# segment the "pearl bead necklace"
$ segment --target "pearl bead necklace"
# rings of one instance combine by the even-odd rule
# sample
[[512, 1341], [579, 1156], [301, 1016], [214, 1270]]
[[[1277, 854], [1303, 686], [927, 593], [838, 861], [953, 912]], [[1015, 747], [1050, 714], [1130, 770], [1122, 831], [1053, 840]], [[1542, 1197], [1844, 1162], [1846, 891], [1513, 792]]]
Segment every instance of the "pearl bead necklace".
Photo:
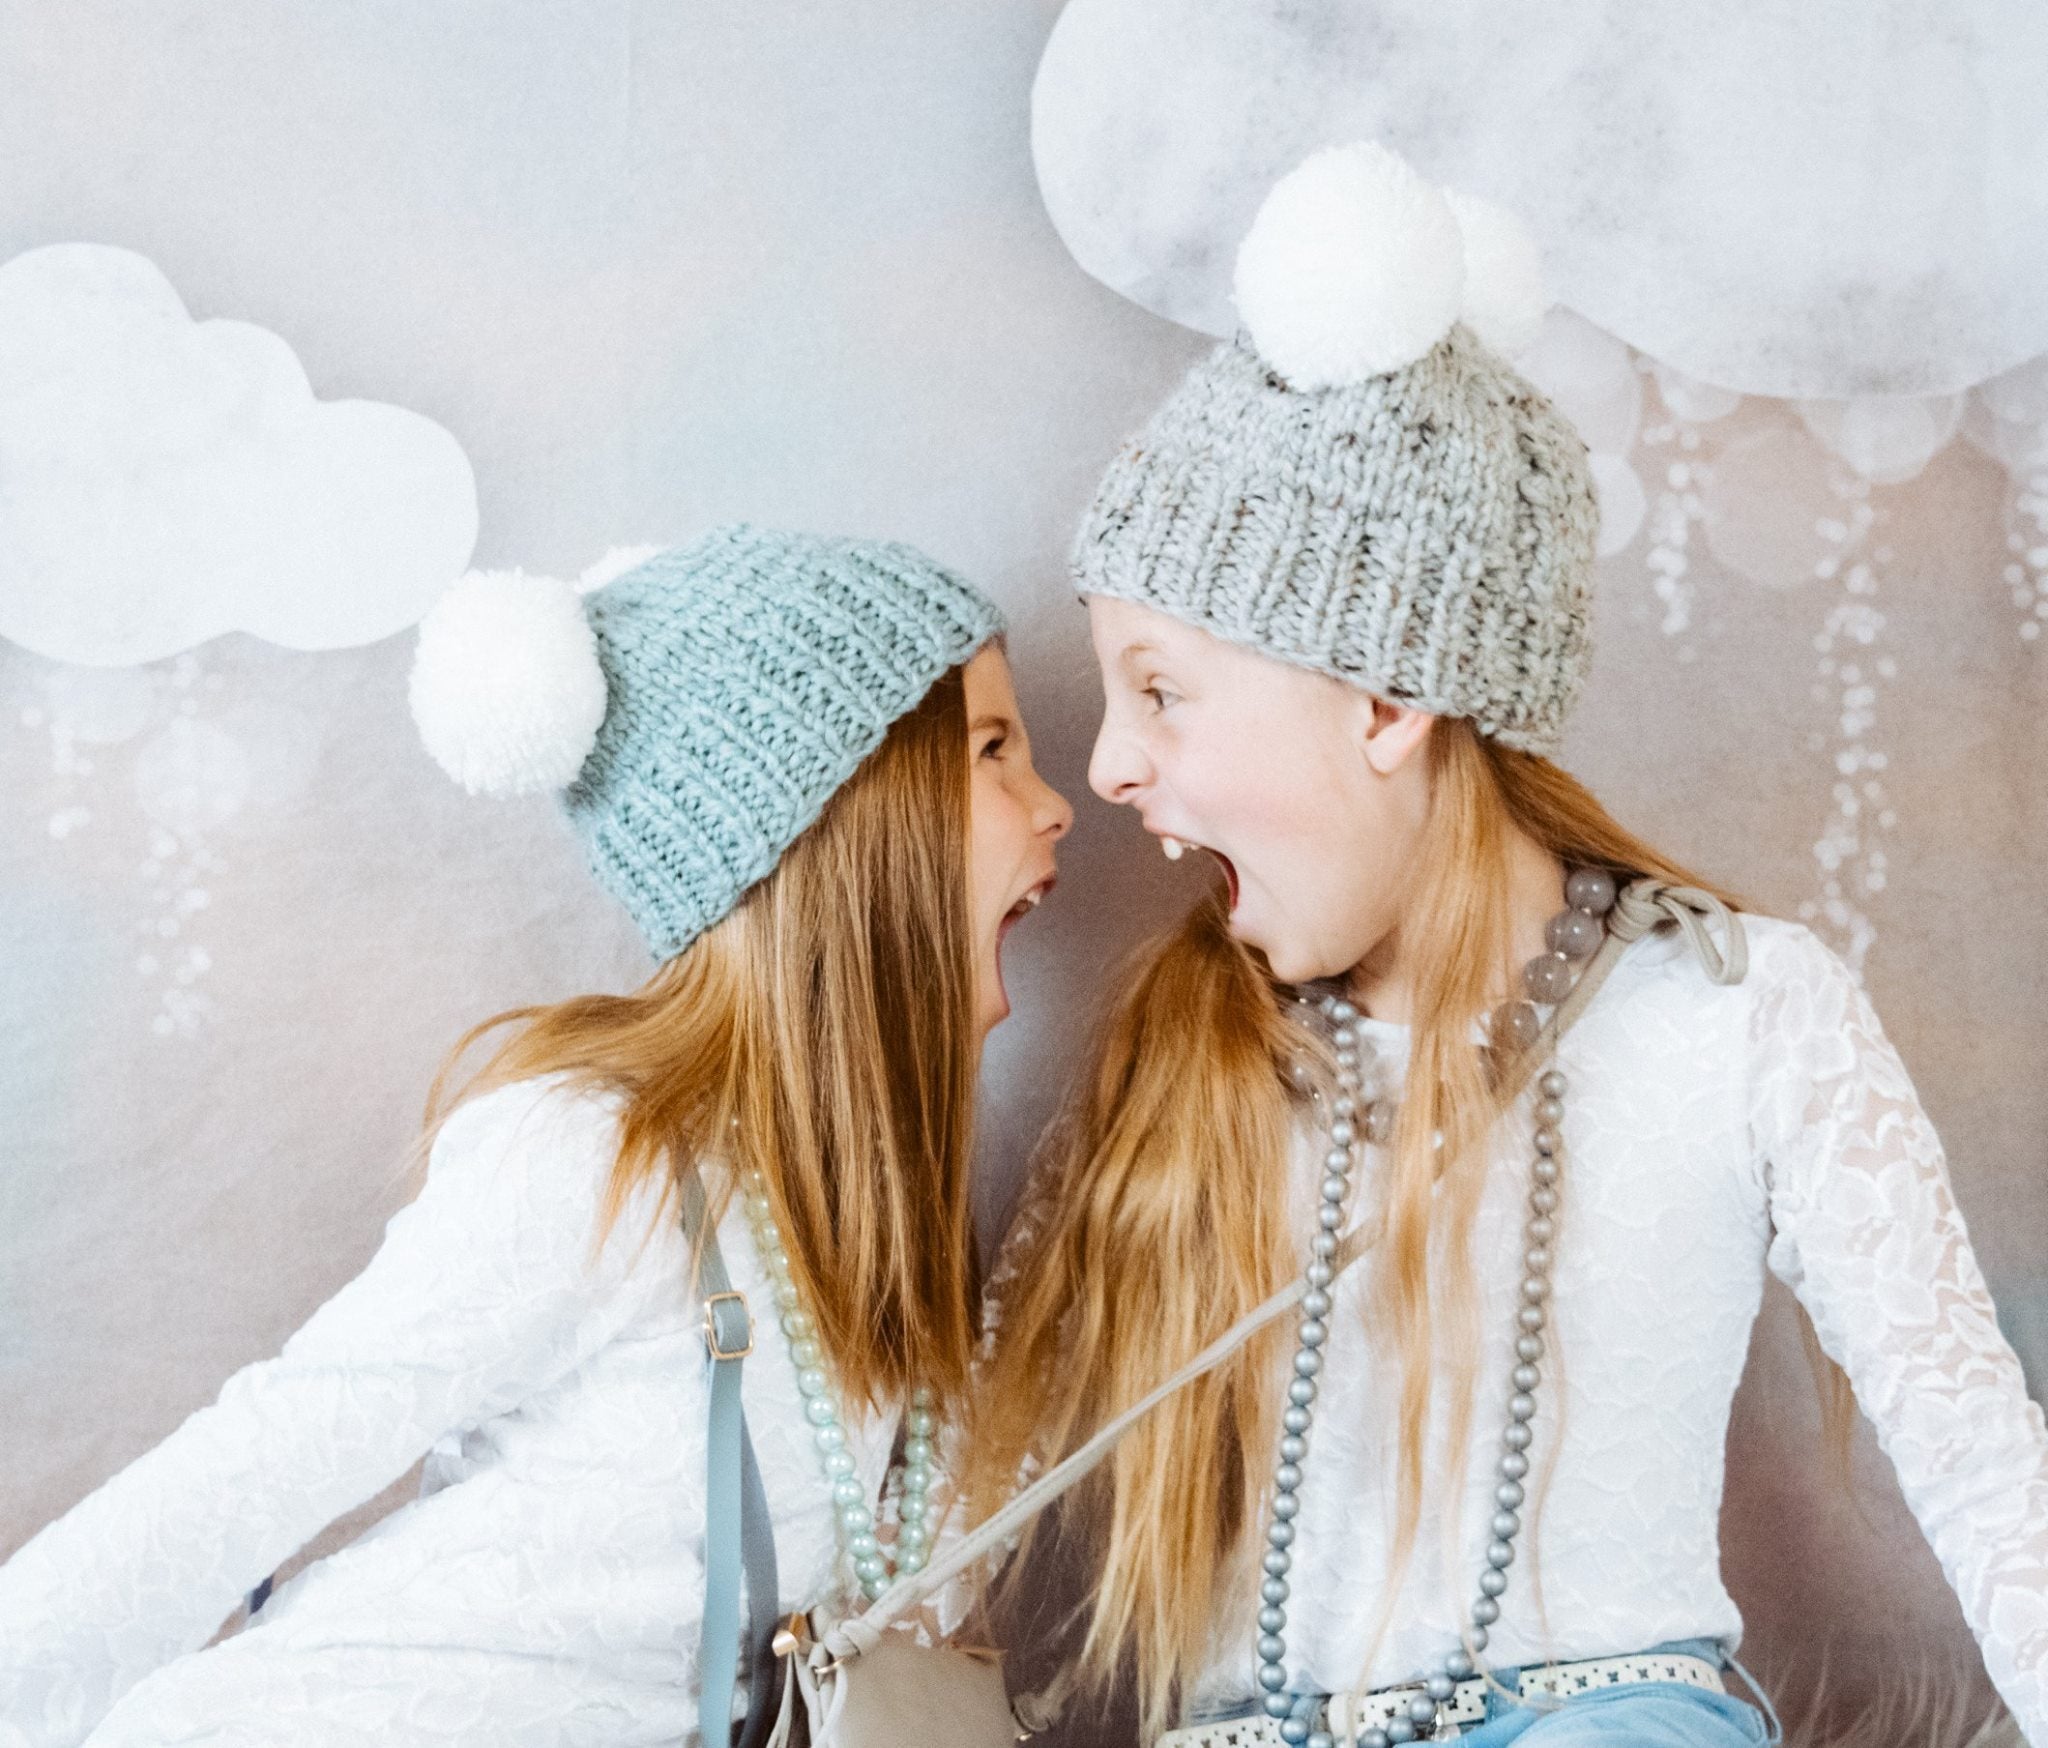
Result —
[[[1260, 1595], [1257, 1680], [1265, 1713], [1279, 1721], [1282, 1741], [1307, 1748], [1337, 1748], [1331, 1732], [1311, 1727], [1316, 1706], [1288, 1693], [1284, 1631], [1302, 1477], [1332, 1307], [1331, 1284], [1360, 1142], [1382, 1143], [1393, 1130], [1394, 1106], [1383, 1097], [1361, 1106], [1364, 1069], [1375, 1053], [1356, 1028], [1360, 1010], [1337, 995], [1320, 1002], [1336, 1063], [1325, 1167], [1277, 1456]], [[1389, 1748], [1433, 1734], [1438, 1714], [1462, 1680], [1472, 1677], [1498, 1615], [1521, 1523], [1550, 1289], [1566, 1078], [1554, 1067], [1539, 1077], [1515, 1352], [1488, 1544], [1465, 1639], [1423, 1683], [1400, 1717], [1358, 1735], [1355, 1748]], [[1534, 1005], [1562, 1003], [1576, 982], [1581, 964], [1599, 948], [1616, 894], [1613, 878], [1602, 869], [1580, 869], [1567, 879], [1567, 908], [1547, 924], [1547, 952], [1523, 968], [1525, 997], [1497, 1009], [1489, 1034], [1496, 1061], [1533, 1045], [1544, 1024]]]
[[898, 1502], [898, 1530], [892, 1558], [875, 1533], [875, 1521], [832, 1394], [814, 1319], [801, 1305], [787, 1253], [773, 1219], [772, 1206], [759, 1171], [749, 1171], [745, 1202], [757, 1253], [768, 1276], [822, 1470], [835, 1506], [839, 1543], [868, 1601], [879, 1596], [893, 1577], [911, 1575], [924, 1567], [929, 1553], [930, 1511], [938, 1422], [929, 1389], [914, 1391], [905, 1420], [906, 1442]]

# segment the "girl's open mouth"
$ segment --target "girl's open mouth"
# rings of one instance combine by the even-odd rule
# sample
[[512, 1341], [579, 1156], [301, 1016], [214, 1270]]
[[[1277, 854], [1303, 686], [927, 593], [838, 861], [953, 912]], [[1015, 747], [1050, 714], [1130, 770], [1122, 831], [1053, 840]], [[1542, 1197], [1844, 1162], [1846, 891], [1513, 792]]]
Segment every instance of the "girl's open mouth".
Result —
[[1005, 914], [999, 923], [998, 934], [999, 942], [1016, 924], [1035, 910], [1056, 884], [1055, 879], [1048, 877], [1025, 892]]
[[1229, 908], [1233, 913], [1238, 905], [1240, 893], [1238, 876], [1232, 861], [1220, 852], [1213, 850], [1206, 851], [1220, 867], [1226, 879]]
[[1210, 849], [1206, 843], [1190, 843], [1186, 837], [1175, 837], [1169, 833], [1161, 833], [1158, 846], [1165, 851], [1166, 862], [1177, 862], [1192, 849], [1200, 849], [1205, 856], [1211, 856], [1223, 872], [1223, 877], [1231, 889], [1231, 909], [1237, 909], [1237, 869], [1220, 849]]
[[1207, 846], [1192, 843], [1169, 834], [1163, 834], [1161, 838], [1162, 850], [1170, 861], [1179, 861], [1190, 848], [1199, 849], [1211, 857], [1221, 869], [1227, 882], [1229, 906], [1233, 912], [1238, 905], [1240, 891], [1238, 875], [1231, 860], [1221, 852]]

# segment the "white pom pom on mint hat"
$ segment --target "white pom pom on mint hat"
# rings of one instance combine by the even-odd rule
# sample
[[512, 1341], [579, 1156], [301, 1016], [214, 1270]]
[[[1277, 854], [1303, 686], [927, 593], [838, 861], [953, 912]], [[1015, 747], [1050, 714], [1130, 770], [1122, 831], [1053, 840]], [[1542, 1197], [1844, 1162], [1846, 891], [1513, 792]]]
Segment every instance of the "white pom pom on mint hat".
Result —
[[1462, 234], [1465, 264], [1465, 290], [1459, 316], [1491, 350], [1511, 360], [1535, 341], [1548, 309], [1540, 251], [1532, 233], [1516, 215], [1490, 201], [1455, 190], [1444, 191]]
[[412, 713], [426, 749], [450, 776], [471, 793], [505, 796], [562, 789], [573, 781], [594, 746], [606, 710], [607, 690], [594, 636], [578, 592], [566, 582], [514, 572], [469, 572], [449, 588], [421, 622], [409, 690]]
[[1393, 372], [1426, 355], [1457, 321], [1464, 295], [1466, 248], [1450, 202], [1397, 154], [1377, 143], [1361, 142], [1319, 150], [1278, 182], [1267, 196], [1237, 253], [1234, 284], [1237, 308], [1261, 357], [1295, 389], [1308, 391]]

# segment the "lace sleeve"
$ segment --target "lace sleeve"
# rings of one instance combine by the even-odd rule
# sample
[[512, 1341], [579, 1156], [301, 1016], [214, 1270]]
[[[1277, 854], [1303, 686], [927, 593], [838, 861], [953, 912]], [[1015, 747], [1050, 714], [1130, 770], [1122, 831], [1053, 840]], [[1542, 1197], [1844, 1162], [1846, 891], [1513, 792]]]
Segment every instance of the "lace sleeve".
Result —
[[421, 1195], [393, 1218], [369, 1267], [316, 1312], [274, 1359], [247, 1367], [169, 1437], [23, 1546], [0, 1574], [0, 1740], [51, 1748], [80, 1742], [121, 1694], [151, 1670], [206, 1643], [246, 1591], [336, 1517], [399, 1478], [443, 1433], [501, 1411], [569, 1370], [606, 1338], [622, 1294], [607, 1286], [631, 1244], [608, 1244], [603, 1268], [589, 1267], [599, 1152], [611, 1119], [591, 1102], [551, 1099], [541, 1111], [529, 1085], [505, 1088], [461, 1109], [442, 1129]]
[[2040, 1408], [2027, 1398], [2018, 1361], [2002, 1334], [1952, 1191], [1940, 1143], [1867, 998], [1838, 959], [1803, 929], [1757, 967], [1758, 991], [1751, 1032], [1754, 1133], [1764, 1165], [1774, 1228], [1769, 1264], [1806, 1307], [1826, 1352], [1845, 1369], [1980, 1645], [1991, 1677], [2031, 1743], [2048, 1744], [2048, 1437]]

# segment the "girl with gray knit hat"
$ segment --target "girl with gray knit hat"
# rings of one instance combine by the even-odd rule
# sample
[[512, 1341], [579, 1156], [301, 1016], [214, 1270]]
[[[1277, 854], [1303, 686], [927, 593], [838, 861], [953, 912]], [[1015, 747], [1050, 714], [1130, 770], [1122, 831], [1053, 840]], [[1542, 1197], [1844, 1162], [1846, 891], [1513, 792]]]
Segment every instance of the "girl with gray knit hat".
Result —
[[1318, 154], [1275, 188], [1237, 260], [1242, 337], [1201, 362], [1109, 468], [1074, 548], [1106, 697], [1091, 786], [1138, 811], [1169, 857], [1200, 849], [1216, 863], [1216, 891], [1142, 956], [1111, 1009], [1020, 1229], [978, 1426], [976, 1494], [993, 1501], [1023, 1458], [1060, 1456], [1292, 1282], [1299, 1316], [1170, 1400], [1116, 1450], [1081, 1506], [1101, 1563], [1081, 1661], [1087, 1674], [1135, 1676], [1149, 1735], [1175, 1744], [1375, 1747], [1460, 1734], [1476, 1748], [1751, 1744], [1776, 1728], [1733, 1659], [1741, 1622], [1718, 1574], [1717, 1527], [1729, 1411], [1768, 1269], [1793, 1288], [1828, 1359], [1816, 1372], [1836, 1440], [1847, 1438], [1852, 1385], [2028, 1739], [2048, 1744], [2048, 1436], [1995, 1320], [1931, 1127], [1855, 978], [1804, 926], [1755, 914], [1626, 830], [1552, 758], [1586, 673], [1596, 510], [1583, 445], [1561, 415], [1504, 361], [1541, 315], [1531, 245], [1498, 210], [1433, 188], [1390, 152], [1363, 145]]
[[[730, 527], [642, 563], [590, 596], [523, 575], [465, 578], [422, 625], [411, 698], [428, 749], [471, 790], [557, 789], [597, 876], [638, 922], [660, 966], [640, 989], [515, 1011], [473, 1031], [511, 1025], [451, 1111], [435, 1089], [427, 1180], [370, 1263], [282, 1348], [0, 1567], [0, 1744], [53, 1748], [177, 1743], [561, 1748], [730, 1741], [738, 1649], [748, 1651], [750, 1743], [766, 1736], [773, 1619], [790, 1608], [846, 1610], [926, 1560], [937, 1430], [957, 1417], [976, 1333], [968, 1159], [979, 1043], [1005, 1011], [1001, 940], [1049, 889], [1069, 807], [1035, 776], [989, 601], [911, 549]], [[424, 1460], [423, 1495], [278, 1589], [240, 1634], [202, 1651], [241, 1596], [333, 1519]], [[736, 1614], [743, 1561], [750, 1624]]]

